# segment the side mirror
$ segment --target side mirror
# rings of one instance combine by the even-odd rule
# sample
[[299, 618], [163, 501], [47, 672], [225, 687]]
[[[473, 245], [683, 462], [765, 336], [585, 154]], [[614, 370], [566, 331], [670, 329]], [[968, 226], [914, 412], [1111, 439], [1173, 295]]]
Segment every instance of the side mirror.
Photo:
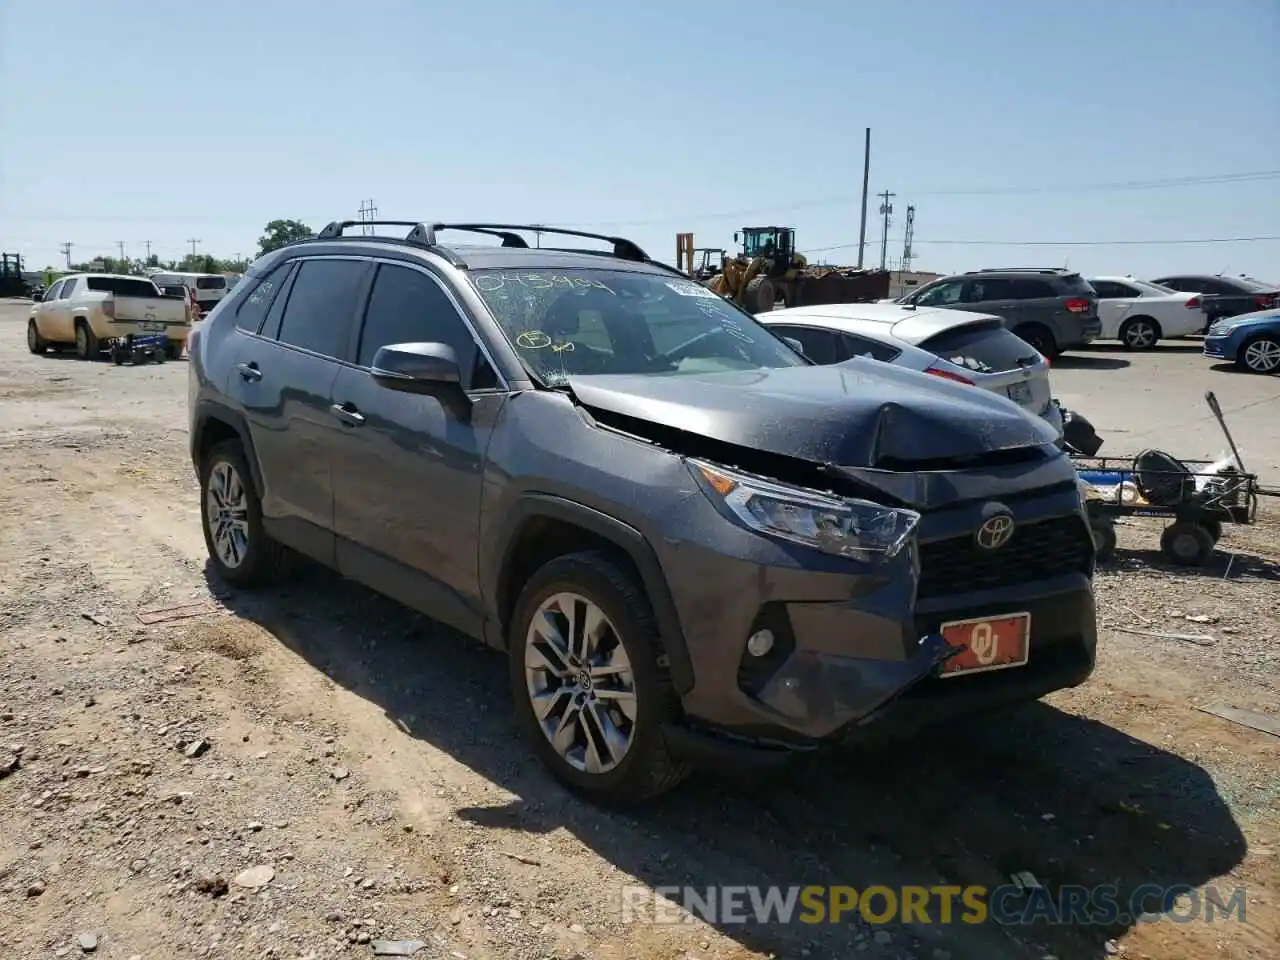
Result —
[[371, 368], [371, 375], [375, 382], [384, 388], [412, 394], [434, 396], [463, 420], [469, 415], [471, 401], [461, 386], [461, 370], [453, 348], [443, 343], [423, 342], [393, 344], [382, 347], [375, 354]]

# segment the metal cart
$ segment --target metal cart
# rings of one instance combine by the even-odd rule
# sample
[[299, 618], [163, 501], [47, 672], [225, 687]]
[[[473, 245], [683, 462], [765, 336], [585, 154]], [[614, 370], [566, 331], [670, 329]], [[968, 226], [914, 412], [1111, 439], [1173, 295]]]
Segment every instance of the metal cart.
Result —
[[158, 335], [154, 336], [129, 335], [111, 340], [108, 349], [111, 360], [117, 367], [127, 361], [136, 365], [151, 362], [161, 363], [165, 361], [169, 342], [167, 337]]
[[1280, 490], [1262, 488], [1256, 475], [1246, 472], [1215, 395], [1208, 391], [1206, 401], [1222, 429], [1233, 457], [1223, 461], [1181, 460], [1159, 450], [1146, 450], [1134, 456], [1085, 456], [1073, 448], [1068, 448], [1084, 488], [1088, 515], [1100, 560], [1109, 559], [1116, 545], [1115, 521], [1117, 517], [1138, 516], [1164, 517], [1172, 520], [1161, 535], [1161, 550], [1168, 559], [1182, 566], [1203, 566], [1211, 556], [1226, 524], [1253, 524], [1257, 517], [1259, 496], [1280, 496]]

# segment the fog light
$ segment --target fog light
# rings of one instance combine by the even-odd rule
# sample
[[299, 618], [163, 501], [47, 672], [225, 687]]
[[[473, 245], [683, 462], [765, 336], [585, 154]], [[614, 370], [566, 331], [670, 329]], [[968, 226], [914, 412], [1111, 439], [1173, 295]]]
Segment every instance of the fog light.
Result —
[[751, 635], [747, 641], [747, 650], [753, 657], [762, 657], [768, 654], [774, 645], [774, 636], [771, 630], [763, 629]]

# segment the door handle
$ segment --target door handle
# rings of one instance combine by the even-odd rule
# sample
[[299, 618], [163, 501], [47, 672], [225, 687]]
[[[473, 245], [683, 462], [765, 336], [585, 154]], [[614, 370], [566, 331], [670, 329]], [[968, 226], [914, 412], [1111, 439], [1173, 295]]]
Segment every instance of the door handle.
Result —
[[344, 423], [350, 426], [357, 427], [362, 426], [365, 422], [365, 417], [356, 410], [352, 405], [346, 404], [335, 404], [330, 407], [330, 412], [336, 417]]
[[257, 364], [253, 362], [247, 363], [238, 363], [237, 369], [241, 378], [246, 381], [260, 381], [263, 375]]

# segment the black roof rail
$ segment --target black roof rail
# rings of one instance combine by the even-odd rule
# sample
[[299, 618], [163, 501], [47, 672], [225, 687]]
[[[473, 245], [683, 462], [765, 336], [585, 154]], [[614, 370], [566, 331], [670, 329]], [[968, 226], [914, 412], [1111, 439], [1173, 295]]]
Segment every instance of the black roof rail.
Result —
[[[421, 223], [417, 221], [389, 220], [346, 220], [329, 222], [317, 235], [315, 239], [326, 240], [343, 238], [345, 230], [353, 226], [403, 226], [412, 228], [423, 227]], [[402, 239], [409, 240], [413, 239], [413, 230], [409, 235]]]
[[[651, 258], [633, 241], [620, 237], [565, 228], [550, 227], [546, 225], [466, 223], [435, 223], [426, 228], [426, 240], [431, 246], [435, 244], [435, 232], [446, 230], [487, 233], [491, 234], [495, 231], [510, 231], [517, 230], [542, 234], [552, 234], [579, 237], [604, 241], [613, 244], [613, 256], [622, 259], [649, 263]], [[504, 246], [529, 246], [524, 240], [513, 234], [509, 234], [522, 243], [508, 243], [504, 237]]]
[[1032, 267], [1023, 266], [1019, 267], [1008, 267], [982, 268], [967, 273], [995, 272], [1054, 274], [1075, 272], [1063, 267]]

